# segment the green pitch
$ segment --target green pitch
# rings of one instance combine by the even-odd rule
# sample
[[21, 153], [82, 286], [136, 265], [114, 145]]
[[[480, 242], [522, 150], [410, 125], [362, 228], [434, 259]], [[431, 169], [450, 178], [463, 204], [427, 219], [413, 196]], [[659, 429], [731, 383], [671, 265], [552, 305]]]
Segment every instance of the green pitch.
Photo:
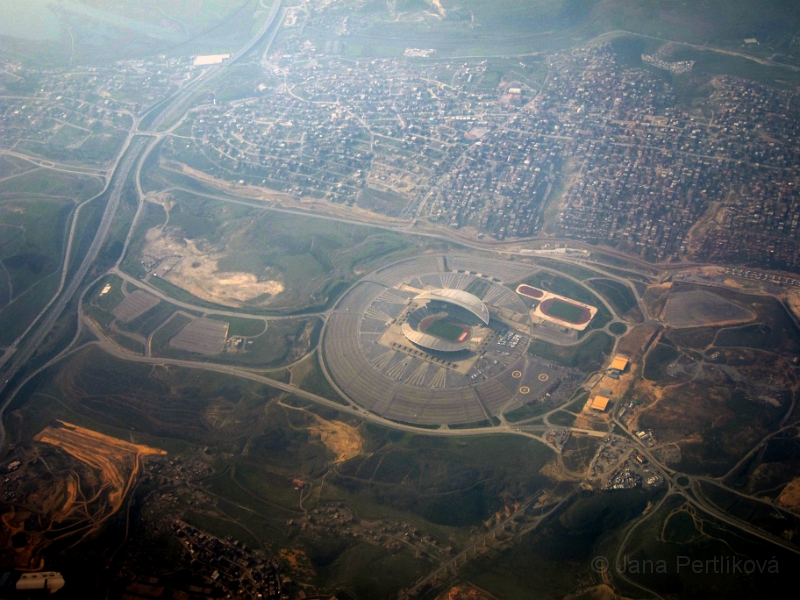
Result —
[[438, 320], [431, 323], [424, 332], [451, 342], [457, 342], [464, 332], [464, 327], [442, 320]]
[[570, 322], [579, 322], [584, 313], [584, 309], [581, 307], [567, 303], [558, 299], [555, 299], [546, 312], [550, 316]]

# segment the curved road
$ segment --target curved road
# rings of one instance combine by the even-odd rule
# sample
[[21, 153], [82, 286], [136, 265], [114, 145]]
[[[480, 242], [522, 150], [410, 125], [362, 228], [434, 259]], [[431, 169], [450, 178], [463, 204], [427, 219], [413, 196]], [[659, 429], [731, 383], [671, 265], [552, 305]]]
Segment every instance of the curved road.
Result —
[[[105, 192], [110, 194], [101, 222], [90, 247], [68, 284], [69, 260], [77, 223], [77, 213], [73, 218], [58, 292], [29, 327], [27, 337], [14, 343], [4, 358], [11, 359], [0, 380], [0, 448], [5, 444], [3, 413], [18, 391], [33, 375], [20, 382], [13, 380], [35, 353], [78, 290], [102, 248], [120, 203], [123, 190], [137, 161], [136, 180], [144, 162], [159, 140], [170, 133], [157, 131], [165, 123], [180, 118], [195, 93], [252, 50], [269, 32], [281, 12], [282, 1], [276, 0], [264, 24], [248, 43], [229, 60], [203, 72], [178, 92], [137, 119], [113, 167], [109, 169]], [[470, 249], [531, 257], [530, 251], [523, 252], [525, 245], [537, 242], [559, 243], [618, 258], [649, 271], [682, 269], [707, 263], [649, 263], [615, 250], [595, 247], [572, 240], [556, 238], [531, 238], [509, 241], [478, 241], [454, 232], [436, 227], [420, 219], [409, 220], [407, 224], [380, 224], [318, 212], [272, 206], [250, 199], [237, 199], [209, 194], [197, 194], [224, 201], [245, 204], [264, 209], [424, 236], [458, 244]], [[187, 368], [207, 370], [253, 380], [305, 399], [386, 427], [419, 434], [442, 436], [492, 435], [498, 433], [519, 435], [542, 442], [551, 450], [556, 451], [539, 436], [504, 423], [500, 427], [456, 430], [443, 429], [425, 430], [387, 420], [353, 405], [344, 406], [325, 398], [245, 369], [212, 363], [148, 357], [133, 355], [104, 338], [100, 332], [95, 332], [101, 341], [92, 343], [121, 360], [150, 364], [168, 364]], [[706, 481], [732, 492], [749, 497], [708, 478], [691, 476], [675, 472], [656, 460], [643, 444], [615, 419], [616, 424], [664, 476], [668, 484], [668, 494], [679, 494], [697, 508], [732, 526], [798, 554], [800, 550], [794, 545], [727, 514], [703, 496], [698, 483]], [[141, 286], [140, 282], [119, 271], [118, 264], [108, 271]], [[176, 301], [150, 288], [155, 295], [186, 308], [199, 308]], [[53, 364], [74, 350], [66, 350], [47, 363]], [[93, 327], [84, 317], [79, 305], [79, 321]], [[155, 115], [150, 125], [140, 129], [144, 118], [149, 119]], [[204, 310], [219, 314], [244, 315], [227, 311]], [[687, 486], [676, 484], [679, 477], [687, 477]], [[637, 521], [630, 526], [628, 536], [641, 522]], [[603, 432], [586, 431], [590, 435], [607, 435]], [[41, 166], [59, 168], [53, 162]], [[276, 318], [297, 318], [296, 315]], [[14, 389], [5, 389], [11, 383]], [[130, 241], [130, 231], [125, 244]]]
[[[12, 360], [4, 369], [0, 383], [0, 448], [4, 447], [6, 435], [3, 420], [4, 411], [19, 389], [21, 383], [8, 391], [7, 386], [15, 383], [14, 378], [34, 354], [79, 288], [105, 241], [131, 170], [145, 147], [147, 138], [152, 138], [154, 133], [165, 121], [178, 113], [200, 86], [212, 81], [259, 43], [275, 22], [282, 5], [282, 0], [275, 0], [271, 11], [264, 24], [248, 43], [229, 60], [202, 73], [185, 87], [166, 100], [166, 104], [150, 126], [142, 131], [138, 130], [143, 118], [136, 119], [130, 133], [110, 174], [108, 187], [103, 193], [110, 191], [110, 197], [98, 229], [89, 250], [83, 258], [79, 268], [64, 290], [64, 281], [69, 269], [69, 252], [65, 255], [62, 273], [62, 287], [34, 321], [35, 328], [28, 329], [34, 332], [24, 339], [20, 348], [16, 344], [5, 353], [4, 361]], [[68, 248], [72, 247], [77, 219], [75, 214], [68, 242]], [[158, 110], [158, 106], [142, 117], [148, 117]], [[156, 145], [152, 144], [147, 149], [148, 154]], [[146, 154], [141, 157], [143, 162]]]

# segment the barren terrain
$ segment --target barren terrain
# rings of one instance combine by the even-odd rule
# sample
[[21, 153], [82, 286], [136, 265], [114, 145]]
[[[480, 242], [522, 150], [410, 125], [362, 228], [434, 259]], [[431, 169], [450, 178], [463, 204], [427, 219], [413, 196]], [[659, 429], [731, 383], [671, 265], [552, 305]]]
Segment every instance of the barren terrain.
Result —
[[284, 285], [278, 279], [278, 273], [269, 268], [260, 278], [251, 273], [239, 272], [223, 272], [218, 269], [218, 262], [226, 253], [202, 249], [202, 240], [190, 240], [180, 236], [178, 232], [163, 231], [158, 227], [149, 230], [146, 236], [147, 244], [143, 252], [143, 259], [172, 265], [163, 272], [160, 265], [155, 269], [158, 275], [175, 285], [206, 301], [233, 307], [239, 307], [263, 296], [268, 295], [266, 299], [257, 303], [263, 305], [271, 298], [279, 294], [284, 290]]
[[[56, 421], [34, 437], [34, 445], [25, 449], [19, 474], [15, 479], [17, 501], [2, 516], [3, 534], [0, 538], [0, 549], [19, 569], [35, 566], [42, 549], [54, 542], [80, 535], [84, 538], [100, 530], [105, 522], [121, 508], [140, 471], [141, 457], [151, 455], [165, 455], [164, 451], [110, 437], [66, 422]], [[20, 535], [26, 540], [24, 545], [19, 543]]]

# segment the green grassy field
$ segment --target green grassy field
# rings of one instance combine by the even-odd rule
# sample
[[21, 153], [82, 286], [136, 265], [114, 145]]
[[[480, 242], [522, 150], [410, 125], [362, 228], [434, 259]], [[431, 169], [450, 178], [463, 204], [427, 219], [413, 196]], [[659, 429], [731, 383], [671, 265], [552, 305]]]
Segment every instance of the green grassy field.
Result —
[[62, 199], [31, 201], [7, 201], [0, 204], [0, 236], [3, 240], [0, 250], [0, 261], [8, 277], [13, 297], [19, 296], [40, 280], [54, 272], [61, 266], [68, 222], [74, 205], [67, 200]]
[[576, 368], [585, 373], [595, 371], [601, 367], [613, 348], [614, 338], [603, 332], [593, 332], [580, 343], [573, 346], [559, 346], [540, 340], [533, 340], [529, 348], [530, 353], [553, 361], [564, 366]]
[[[609, 303], [614, 309], [618, 316], [626, 315], [639, 307], [632, 291], [627, 286], [620, 282], [608, 279], [595, 279], [588, 282], [588, 285], [600, 293]], [[642, 316], [639, 310], [636, 310], [636, 314], [631, 313], [635, 318], [636, 321], [642, 321]]]
[[[192, 487], [214, 500], [211, 512], [195, 502], [176, 505], [188, 521], [218, 536], [229, 535], [277, 554], [282, 547], [303, 549], [316, 572], [313, 582], [324, 587], [342, 585], [371, 597], [378, 588], [390, 595], [436, 566], [440, 551], [418, 553], [406, 543], [394, 550], [322, 528], [312, 535], [303, 535], [286, 523], [318, 508], [346, 505], [358, 525], [372, 527], [364, 520], [377, 519], [392, 529], [408, 522], [436, 541], [438, 547], [459, 547], [496, 511], [543, 488], [552, 489], [553, 483], [538, 472], [553, 456], [544, 445], [534, 440], [498, 435], [463, 438], [427, 438], [373, 426], [328, 409], [313, 410], [324, 418], [354, 426], [363, 440], [363, 453], [341, 464], [331, 464], [331, 453], [310, 428], [318, 424], [318, 418], [302, 407], [308, 402], [294, 401], [271, 388], [218, 373], [123, 362], [94, 349], [86, 349], [51, 367], [25, 387], [9, 409], [19, 415], [21, 425], [8, 433], [11, 443], [24, 444], [56, 417], [112, 436], [168, 450], [170, 461], [202, 456], [214, 467], [210, 475], [193, 478]], [[306, 494], [302, 505], [293, 478], [311, 481], [314, 493]], [[382, 575], [379, 586], [371, 575], [377, 568]], [[130, 535], [142, 535], [135, 524]], [[170, 486], [171, 492], [181, 497], [180, 490]], [[157, 485], [157, 478], [144, 485]], [[314, 514], [314, 523], [324, 517]], [[138, 518], [132, 510], [132, 524]]]
[[572, 425], [577, 417], [573, 414], [565, 411], [558, 411], [549, 416], [549, 421], [554, 425], [567, 427]]
[[575, 323], [579, 322], [584, 313], [585, 309], [579, 306], [563, 301], [559, 299], [555, 299], [550, 305], [547, 310], [547, 314], [559, 319], [564, 320], [568, 322]]
[[242, 336], [247, 337], [258, 336], [264, 333], [267, 326], [265, 321], [236, 317], [232, 317], [225, 315], [215, 315], [211, 314], [208, 318], [229, 323], [228, 336]]
[[153, 355], [156, 355], [161, 352], [167, 352], [169, 348], [169, 341], [183, 329], [187, 325], [193, 320], [181, 314], [175, 314], [170, 320], [162, 325], [153, 335], [151, 344]]
[[600, 445], [600, 439], [590, 436], [571, 436], [563, 450], [564, 455], [563, 459], [566, 468], [573, 472], [582, 472], [588, 467], [597, 450]]
[[[615, 494], [596, 494], [578, 499], [559, 510], [536, 531], [522, 536], [517, 543], [508, 548], [482, 556], [469, 565], [469, 581], [500, 598], [532, 598], [530, 590], [536, 590], [533, 597], [550, 598], [596, 598], [594, 581], [588, 585], [580, 583], [591, 571], [590, 565], [593, 557], [599, 555], [613, 555], [609, 548], [615, 548], [613, 541], [627, 522], [640, 515], [647, 505], [658, 497], [641, 490], [625, 490]], [[610, 542], [609, 547], [601, 545], [603, 541]]]
[[[249, 367], [275, 368], [284, 366], [302, 358], [309, 348], [310, 332], [316, 327], [316, 318], [302, 318], [272, 321], [263, 333], [252, 338], [246, 339], [238, 350], [231, 349], [218, 355], [207, 356], [173, 348], [167, 343], [177, 332], [172, 326], [177, 317], [183, 319], [182, 315], [178, 315], [163, 328], [159, 329], [153, 338], [153, 355], [181, 359], [196, 360], [201, 358], [205, 361], [223, 364], [239, 365]], [[168, 332], [173, 334], [167, 339]]]
[[[511, 493], [529, 493], [539, 485], [538, 471], [550, 457], [549, 451], [538, 442], [497, 435], [470, 437], [463, 440], [404, 435], [389, 431], [383, 433], [370, 426], [369, 431], [374, 442], [382, 442], [373, 452], [348, 462], [339, 469], [332, 483], [354, 494], [382, 503], [399, 510], [409, 510], [429, 521], [451, 527], [477, 525], [497, 507], [497, 499], [504, 489]], [[513, 481], [502, 474], [517, 473]]]
[[452, 342], [456, 342], [464, 335], [465, 327], [443, 320], [435, 320], [427, 326], [425, 332], [436, 337]]
[[107, 192], [80, 207], [77, 217], [77, 223], [72, 247], [72, 251], [69, 258], [69, 268], [68, 275], [71, 276], [76, 272], [89, 249], [102, 219], [103, 214], [109, 198], [108, 192]]
[[36, 169], [0, 183], [0, 199], [14, 199], [20, 197], [34, 196], [76, 200], [86, 200], [96, 195], [102, 191], [102, 183], [99, 178], [44, 169]]
[[347, 405], [347, 403], [331, 385], [325, 376], [319, 363], [318, 351], [314, 351], [307, 356], [303, 361], [292, 367], [292, 383], [304, 390], [329, 399], [340, 404]]
[[52, 273], [36, 283], [25, 292], [17, 297], [0, 311], [0, 344], [8, 344], [14, 341], [24, 331], [37, 315], [41, 311], [56, 292], [58, 288], [60, 277], [58, 273]]
[[176, 306], [162, 301], [139, 316], [127, 323], [118, 323], [118, 328], [147, 337], [152, 333], [163, 323], [177, 310]]
[[[678, 556], [690, 555], [703, 562], [712, 561], [714, 556], [728, 558], [736, 555], [741, 561], [761, 561], [773, 559], [779, 564], [782, 560], [794, 561], [785, 554], [789, 551], [778, 547], [766, 554], [761, 540], [710, 516], [705, 516], [701, 522], [693, 517], [691, 510], [683, 498], [676, 495], [667, 499], [660, 509], [633, 531], [624, 550], [630, 561], [648, 559], [654, 564], [677, 565]], [[679, 583], [685, 597], [702, 596], [709, 587], [715, 589], [720, 598], [765, 598], [777, 593], [784, 576], [755, 571], [751, 575], [732, 570], [726, 574], [711, 570], [702, 574], [695, 572], [678, 573], [673, 568], [664, 570], [660, 575], [654, 572], [642, 572], [631, 576], [634, 582], [651, 588], [670, 589]], [[770, 515], [769, 520], [789, 526], [787, 522]], [[736, 497], [739, 506], [744, 508], [745, 503], [741, 497]], [[755, 512], [759, 509], [754, 506], [749, 508]], [[601, 546], [598, 551], [606, 551]], [[707, 489], [704, 485], [704, 496]]]
[[656, 381], [663, 378], [662, 369], [666, 366], [675, 361], [680, 355], [679, 351], [671, 344], [661, 342], [649, 351], [646, 358], [643, 375], [647, 380]]
[[[266, 307], [253, 303], [246, 311], [267, 314], [298, 312], [327, 306], [355, 279], [385, 263], [419, 251], [425, 247], [425, 242], [371, 228], [299, 216], [269, 212], [200, 197], [195, 194], [179, 191], [172, 192], [177, 204], [170, 211], [169, 223], [172, 234], [194, 240], [219, 253], [218, 270], [250, 273], [262, 278], [267, 273], [284, 284], [284, 291], [268, 300]], [[123, 263], [123, 268], [132, 275], [141, 276], [145, 273], [138, 262], [146, 243], [144, 237], [147, 231], [164, 223], [166, 216], [161, 206], [148, 205]], [[200, 300], [164, 281], [154, 279], [152, 283], [178, 299], [202, 306], [213, 307], [211, 303]]]
[[575, 413], [579, 413], [585, 405], [591, 393], [584, 391], [580, 391], [577, 396], [566, 405], [562, 408], [567, 411]]
[[623, 323], [619, 322], [614, 322], [609, 325], [609, 330], [612, 334], [617, 335], [621, 335], [627, 332], [627, 326]]
[[537, 257], [535, 261], [537, 265], [545, 267], [573, 277], [577, 279], [583, 280], [599, 276], [599, 273], [575, 264], [541, 257]]
[[564, 277], [543, 271], [534, 275], [519, 283], [522, 283], [596, 307], [598, 311], [586, 330], [601, 329], [614, 318], [611, 313], [597, 296], [582, 285]]
[[[110, 322], [114, 319], [112, 312], [117, 305], [124, 300], [125, 296], [122, 289], [124, 284], [123, 280], [116, 276], [108, 276], [99, 280], [87, 293], [84, 300], [83, 306], [85, 313], [99, 323], [102, 327], [107, 327]], [[100, 294], [106, 285], [110, 285], [109, 290], [101, 296]]]

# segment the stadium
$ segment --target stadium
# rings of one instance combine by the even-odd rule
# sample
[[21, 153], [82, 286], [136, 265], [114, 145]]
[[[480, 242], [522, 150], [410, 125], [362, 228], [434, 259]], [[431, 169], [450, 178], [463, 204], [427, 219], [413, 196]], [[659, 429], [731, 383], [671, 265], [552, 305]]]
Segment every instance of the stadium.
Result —
[[521, 261], [501, 261], [456, 253], [444, 255], [423, 255], [399, 261], [368, 274], [339, 299], [322, 331], [321, 354], [329, 379], [348, 400], [379, 417], [405, 424], [432, 426], [482, 423], [488, 427], [492, 416], [508, 413], [532, 403], [556, 396], [566, 399], [572, 395], [580, 378], [570, 370], [528, 352], [533, 326], [531, 307], [504, 282], [521, 282], [531, 277], [538, 267]]
[[413, 301], [413, 307], [402, 327], [403, 334], [410, 342], [422, 348], [442, 352], [459, 352], [467, 349], [471, 336], [473, 326], [488, 325], [490, 318], [488, 308], [479, 298], [465, 291], [457, 289], [433, 289], [417, 296]]
[[532, 314], [535, 324], [547, 324], [562, 328], [566, 331], [580, 332], [586, 329], [597, 312], [597, 308], [570, 298], [539, 289], [525, 284], [517, 286], [516, 293], [532, 300], [533, 308]]

